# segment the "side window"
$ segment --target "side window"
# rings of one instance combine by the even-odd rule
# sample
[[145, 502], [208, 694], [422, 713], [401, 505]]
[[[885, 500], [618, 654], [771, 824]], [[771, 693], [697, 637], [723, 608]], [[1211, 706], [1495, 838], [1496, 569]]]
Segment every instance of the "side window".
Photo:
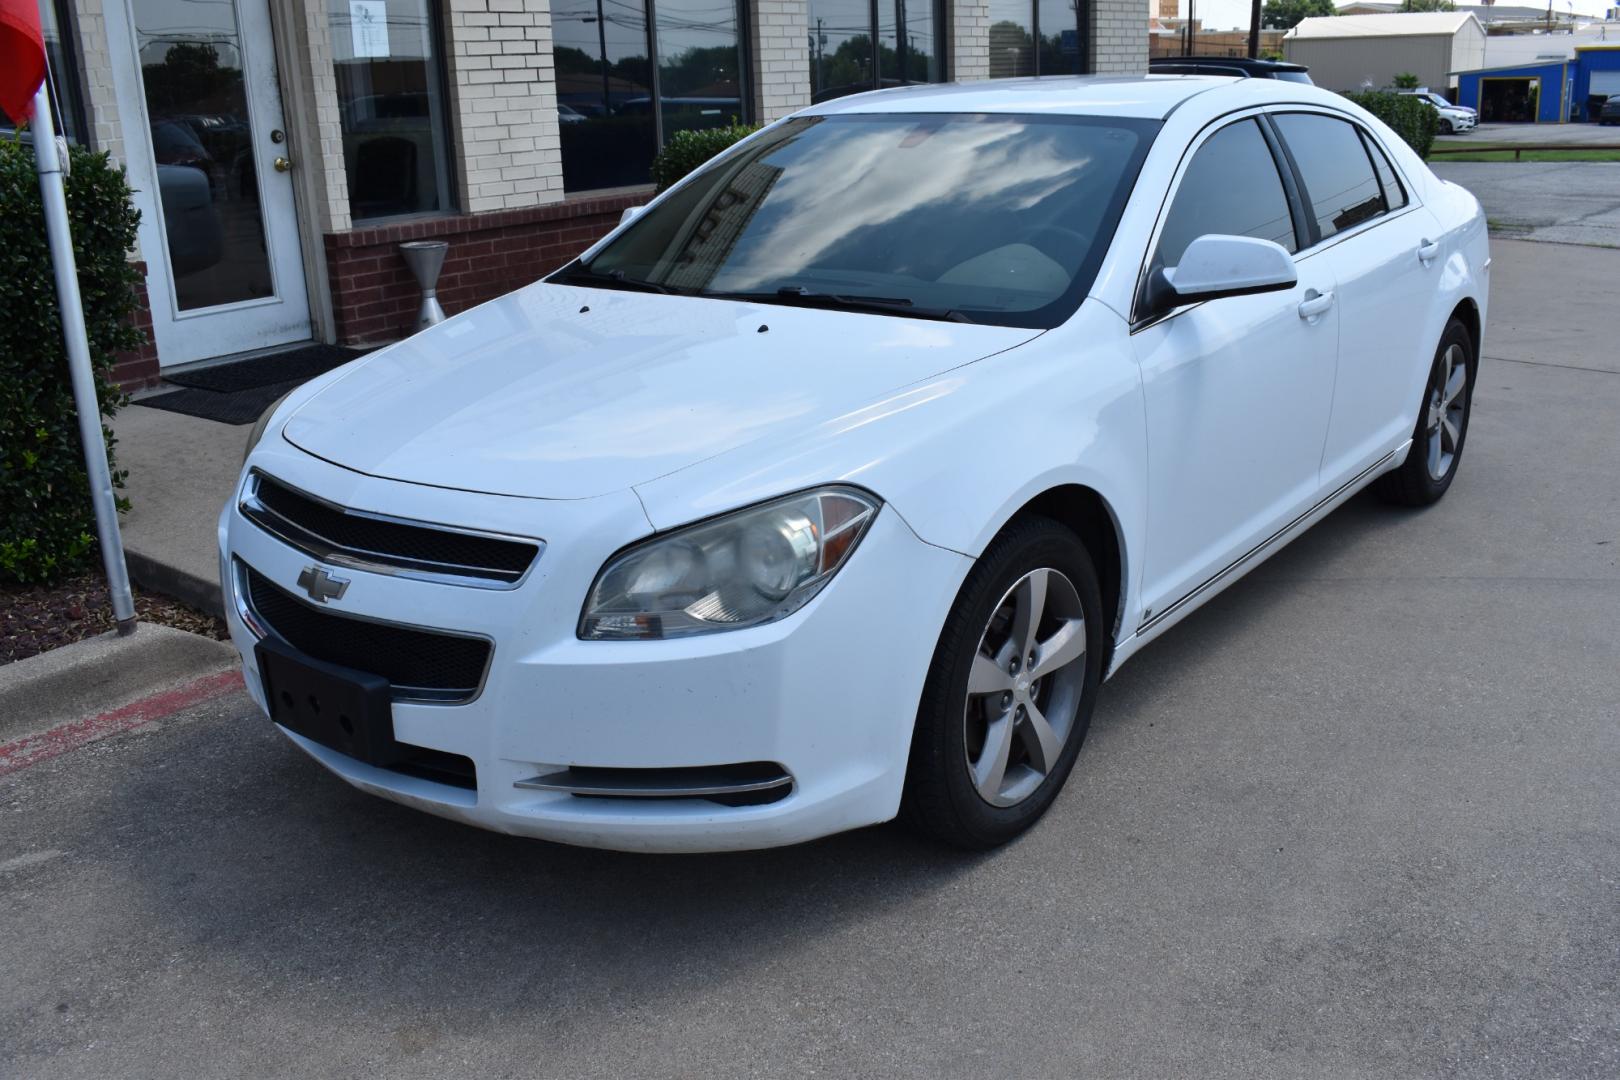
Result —
[[1302, 194], [1324, 240], [1374, 217], [1384, 211], [1383, 196], [1367, 152], [1355, 127], [1349, 122], [1317, 114], [1285, 113], [1272, 116], [1300, 172], [1304, 190]]
[[1384, 151], [1366, 132], [1362, 130], [1361, 135], [1373, 162], [1383, 193], [1387, 209], [1392, 210], [1399, 209], [1408, 204], [1407, 196]]
[[1272, 153], [1255, 120], [1237, 121], [1216, 132], [1199, 147], [1181, 179], [1168, 212], [1151, 269], [1177, 265], [1188, 244], [1203, 234], [1222, 234], [1248, 236], [1276, 241], [1291, 253], [1298, 248], [1286, 195]]

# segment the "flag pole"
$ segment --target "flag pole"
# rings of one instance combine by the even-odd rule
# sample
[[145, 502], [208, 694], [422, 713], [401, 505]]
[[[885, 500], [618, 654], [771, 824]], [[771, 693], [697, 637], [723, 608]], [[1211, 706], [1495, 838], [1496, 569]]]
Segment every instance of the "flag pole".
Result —
[[50, 105], [47, 80], [34, 94], [31, 126], [50, 254], [53, 264], [63, 334], [101, 553], [119, 637], [131, 634], [137, 629], [134, 606], [117, 517], [117, 509], [103, 434], [69, 224], [61, 162]]

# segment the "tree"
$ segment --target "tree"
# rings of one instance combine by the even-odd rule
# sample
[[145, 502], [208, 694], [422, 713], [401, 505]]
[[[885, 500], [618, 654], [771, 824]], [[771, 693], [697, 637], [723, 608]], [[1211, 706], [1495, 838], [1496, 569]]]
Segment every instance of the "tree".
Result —
[[1395, 88], [1405, 90], [1418, 88], [1420, 84], [1419, 78], [1414, 74], [1408, 72], [1404, 72], [1394, 76], [1392, 81]]
[[1334, 16], [1337, 10], [1333, 0], [1266, 0], [1262, 14], [1262, 25], [1267, 28], [1290, 29], [1306, 18], [1313, 17]]
[[1456, 6], [1453, 0], [1405, 0], [1404, 11], [1409, 12], [1451, 12], [1456, 10]]

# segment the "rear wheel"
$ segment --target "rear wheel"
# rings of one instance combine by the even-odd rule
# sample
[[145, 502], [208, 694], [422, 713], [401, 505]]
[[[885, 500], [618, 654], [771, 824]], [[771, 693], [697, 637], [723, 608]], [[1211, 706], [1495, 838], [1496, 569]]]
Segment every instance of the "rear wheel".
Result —
[[1426, 387], [1410, 453], [1404, 465], [1380, 478], [1376, 489], [1385, 499], [1404, 506], [1425, 506], [1438, 501], [1445, 494], [1456, 473], [1466, 439], [1477, 366], [1473, 343], [1466, 326], [1456, 318], [1451, 320], [1440, 342]]
[[1103, 644], [1100, 594], [1094, 566], [1076, 534], [1048, 518], [1032, 517], [1013, 523], [986, 551], [960, 590], [936, 649], [919, 710], [908, 769], [902, 815], [913, 824], [952, 845], [983, 849], [1006, 842], [1034, 823], [1051, 804], [1073, 766], [1089, 723], [1100, 681]]

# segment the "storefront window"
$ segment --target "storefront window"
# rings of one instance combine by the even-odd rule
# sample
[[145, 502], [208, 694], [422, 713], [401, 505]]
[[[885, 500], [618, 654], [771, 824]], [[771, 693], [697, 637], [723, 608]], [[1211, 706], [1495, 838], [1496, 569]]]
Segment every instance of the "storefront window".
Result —
[[329, 0], [329, 15], [351, 216], [355, 221], [451, 209], [450, 176], [441, 40], [436, 12], [431, 0]]
[[[866, 0], [809, 0], [809, 63], [813, 103], [848, 94], [897, 85], [943, 81], [945, 77], [942, 34], [943, 4], [934, 0], [878, 0], [875, 7]], [[873, 40], [877, 43], [876, 64], [873, 60]]]
[[[647, 4], [635, 0], [559, 0], [552, 13], [564, 190], [581, 191], [647, 183], [657, 147], [675, 131], [721, 126], [748, 119], [743, 90], [738, 8], [733, 0], [656, 0], [656, 23], [649, 29]], [[657, 70], [648, 61], [656, 48]]]
[[990, 0], [989, 65], [991, 78], [1040, 75], [1081, 74], [1085, 72], [1085, 40], [1083, 32], [1083, 0]]
[[[75, 49], [72, 44], [70, 10], [67, 0], [38, 0], [48, 67], [51, 99], [54, 108], [53, 118], [58, 134], [77, 144], [84, 145], [86, 140], [86, 125]], [[15, 129], [7, 116], [0, 112], [0, 133], [10, 133]]]

